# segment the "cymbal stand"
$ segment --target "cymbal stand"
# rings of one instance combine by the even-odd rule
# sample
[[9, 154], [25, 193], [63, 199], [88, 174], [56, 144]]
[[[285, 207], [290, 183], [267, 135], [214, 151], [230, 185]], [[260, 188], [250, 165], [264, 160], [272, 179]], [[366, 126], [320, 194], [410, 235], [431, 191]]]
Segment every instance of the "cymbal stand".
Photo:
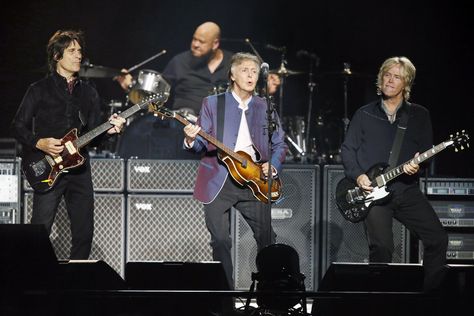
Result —
[[166, 53], [167, 51], [165, 50], [163, 50], [158, 53], [139, 63], [127, 69], [127, 72], [131, 72], [145, 64], [149, 62]]
[[304, 143], [303, 149], [306, 153], [308, 147], [310, 143], [310, 133], [311, 119], [313, 100], [313, 93], [315, 86], [316, 88], [316, 84], [313, 80], [313, 68], [315, 64], [315, 63], [314, 59], [310, 58], [310, 62], [308, 78], [308, 87], [309, 93], [308, 102], [307, 123], [306, 135]]
[[285, 58], [286, 50], [282, 50], [281, 61], [281, 63], [280, 68], [278, 72], [279, 74], [281, 73], [280, 77], [279, 96], [279, 112], [280, 119], [283, 119], [283, 91], [285, 80], [286, 75], [287, 77], [287, 71], [285, 67], [286, 63], [287, 65], [287, 61]]
[[348, 84], [349, 78], [352, 73], [350, 67], [351, 69], [351, 67], [350, 63], [344, 61], [343, 66], [344, 66], [343, 73], [344, 79], [343, 83], [344, 103], [344, 116], [342, 120], [344, 125], [344, 135], [345, 137], [350, 121], [348, 117]]
[[258, 59], [260, 63], [263, 63], [263, 59], [262, 58], [251, 42], [252, 41], [248, 38], [244, 38], [246, 39], [244, 40], [250, 47]]

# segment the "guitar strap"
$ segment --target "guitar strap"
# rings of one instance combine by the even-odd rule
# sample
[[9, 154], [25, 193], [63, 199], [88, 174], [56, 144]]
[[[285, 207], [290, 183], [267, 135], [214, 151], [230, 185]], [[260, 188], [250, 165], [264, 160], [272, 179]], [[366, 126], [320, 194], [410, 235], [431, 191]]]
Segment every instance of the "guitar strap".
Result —
[[224, 119], [225, 117], [225, 93], [224, 93], [217, 95], [217, 126], [216, 137], [219, 141], [223, 142]]
[[398, 161], [400, 150], [403, 140], [407, 126], [409, 115], [409, 111], [411, 107], [410, 103], [407, 102], [406, 111], [403, 111], [401, 115], [400, 120], [397, 127], [397, 131], [392, 147], [390, 154], [389, 160], [389, 164], [390, 168], [392, 168], [396, 166]]

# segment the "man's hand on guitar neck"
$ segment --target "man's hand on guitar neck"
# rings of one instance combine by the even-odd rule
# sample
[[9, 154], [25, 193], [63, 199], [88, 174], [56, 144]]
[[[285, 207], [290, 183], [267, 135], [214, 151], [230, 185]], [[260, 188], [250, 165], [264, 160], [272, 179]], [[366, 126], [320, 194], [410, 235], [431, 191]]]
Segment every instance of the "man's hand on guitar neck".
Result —
[[109, 118], [109, 122], [114, 126], [107, 131], [108, 134], [111, 134], [120, 133], [124, 124], [126, 121], [126, 120], [115, 113], [116, 114], [112, 114]]
[[62, 144], [60, 139], [52, 138], [40, 138], [36, 144], [36, 148], [37, 148], [46, 153], [54, 157], [58, 156], [64, 149], [64, 147]]
[[189, 124], [184, 127], [185, 139], [185, 145], [189, 148], [193, 147], [193, 143], [198, 134], [201, 129], [201, 127], [197, 125], [191, 124]]
[[[417, 164], [412, 160], [411, 162], [406, 164], [403, 166], [403, 170], [406, 174], [411, 175], [412, 175], [418, 172], [419, 170], [419, 165]], [[415, 158], [419, 156], [419, 153], [417, 152], [414, 157]]]

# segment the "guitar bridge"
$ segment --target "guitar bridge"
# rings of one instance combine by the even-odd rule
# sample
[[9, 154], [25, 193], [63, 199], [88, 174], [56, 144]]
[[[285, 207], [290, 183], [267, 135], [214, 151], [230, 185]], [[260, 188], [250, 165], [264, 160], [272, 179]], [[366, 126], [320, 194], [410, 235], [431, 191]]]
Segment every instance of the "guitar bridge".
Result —
[[364, 204], [366, 199], [363, 190], [358, 187], [356, 187], [353, 189], [348, 191], [346, 195], [346, 201], [350, 204], [352, 205], [357, 204]]

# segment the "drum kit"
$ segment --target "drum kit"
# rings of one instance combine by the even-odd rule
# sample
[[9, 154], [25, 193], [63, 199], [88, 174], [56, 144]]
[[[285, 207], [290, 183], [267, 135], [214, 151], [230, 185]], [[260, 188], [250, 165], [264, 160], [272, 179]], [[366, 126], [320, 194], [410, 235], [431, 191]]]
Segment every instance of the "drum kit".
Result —
[[[352, 74], [349, 63], [344, 63], [344, 68], [341, 72], [327, 73], [322, 75], [335, 74], [344, 79], [344, 117], [340, 120], [330, 119], [320, 114], [313, 118], [313, 97], [316, 84], [314, 80], [314, 68], [319, 66], [319, 59], [317, 55], [303, 50], [297, 53], [297, 57], [306, 57], [309, 61], [309, 71], [303, 71], [288, 69], [285, 57], [286, 48], [275, 47], [282, 53], [280, 67], [269, 71], [269, 73], [278, 75], [280, 83], [278, 90], [278, 111], [285, 134], [285, 140], [289, 148], [286, 162], [319, 163], [340, 163], [340, 147], [349, 123], [347, 111], [347, 87], [349, 78]], [[111, 114], [125, 110], [129, 106], [139, 103], [143, 98], [153, 94], [170, 92], [170, 85], [159, 72], [148, 69], [141, 69], [133, 80], [126, 98], [125, 103], [119, 100], [110, 100], [108, 106]], [[289, 76], [308, 75], [308, 104], [306, 117], [301, 115], [291, 116], [284, 115], [284, 90], [285, 81]], [[122, 70], [86, 63], [81, 68], [79, 76], [89, 78], [114, 78], [125, 74]], [[129, 118], [125, 126], [125, 131], [135, 129], [138, 122], [131, 123], [135, 120], [146, 119], [146, 124], [156, 126], [156, 122], [149, 122], [150, 119], [142, 118], [146, 114], [141, 112], [138, 116]], [[225, 92], [229, 85], [223, 82], [209, 91], [209, 95]], [[128, 69], [126, 73], [133, 71], [147, 62], [165, 53], [165, 50]], [[123, 157], [123, 144], [119, 137], [115, 150], [110, 150]], [[179, 113], [190, 121], [195, 122], [197, 118], [191, 113], [183, 113]], [[250, 40], [246, 39], [247, 43], [254, 49]]]

